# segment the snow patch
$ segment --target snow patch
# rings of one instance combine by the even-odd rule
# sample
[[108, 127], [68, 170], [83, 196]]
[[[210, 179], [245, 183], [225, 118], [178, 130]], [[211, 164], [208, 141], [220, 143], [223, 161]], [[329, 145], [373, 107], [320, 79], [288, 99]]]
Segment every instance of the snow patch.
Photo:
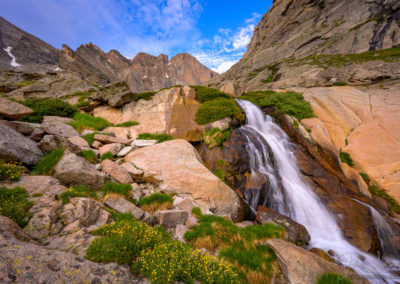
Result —
[[165, 78], [169, 78], [168, 73], [167, 75], [166, 73]]
[[144, 74], [143, 79], [146, 79], [147, 77], [147, 75], [145, 75]]
[[12, 59], [11, 58], [11, 63], [10, 63], [12, 67], [16, 67], [21, 66], [21, 65], [17, 63], [15, 58], [13, 54], [11, 53], [12, 47], [10, 46], [6, 47], [8, 48], [4, 48], [4, 51], [8, 52], [7, 53]]

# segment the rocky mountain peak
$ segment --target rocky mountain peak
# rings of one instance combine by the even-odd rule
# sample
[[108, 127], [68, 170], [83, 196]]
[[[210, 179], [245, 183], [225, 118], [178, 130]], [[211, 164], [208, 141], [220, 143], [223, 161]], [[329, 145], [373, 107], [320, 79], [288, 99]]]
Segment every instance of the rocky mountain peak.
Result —
[[114, 50], [110, 50], [106, 55], [106, 56], [108, 60], [116, 69], [121, 70], [125, 68], [127, 68], [131, 66], [131, 61], [127, 58], [121, 55], [118, 50], [112, 49]]

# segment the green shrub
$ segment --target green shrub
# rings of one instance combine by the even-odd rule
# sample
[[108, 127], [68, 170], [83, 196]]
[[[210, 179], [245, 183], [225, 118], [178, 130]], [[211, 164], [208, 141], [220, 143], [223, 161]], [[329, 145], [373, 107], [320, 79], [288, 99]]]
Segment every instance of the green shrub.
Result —
[[217, 89], [207, 87], [203, 86], [190, 86], [196, 90], [196, 94], [197, 100], [201, 103], [219, 98], [230, 98], [232, 97], [227, 94], [222, 92]]
[[97, 196], [96, 191], [91, 190], [89, 187], [85, 186], [77, 186], [69, 188], [67, 191], [66, 191], [61, 194], [60, 197], [64, 205], [70, 203], [70, 198], [79, 197], [83, 197], [90, 198], [88, 197], [95, 198], [96, 200]]
[[171, 208], [173, 203], [173, 199], [170, 195], [163, 193], [154, 193], [149, 196], [140, 198], [138, 205], [144, 210], [148, 212], [153, 214], [155, 211], [160, 210], [164, 210], [169, 209]]
[[350, 154], [345, 152], [340, 151], [340, 158], [341, 162], [348, 164], [351, 167], [355, 166], [354, 165], [354, 163], [352, 159], [351, 158]]
[[277, 68], [277, 64], [275, 64], [273, 65], [267, 66], [268, 70], [272, 71], [271, 72], [271, 74], [264, 80], [261, 81], [264, 83], [271, 83], [273, 82], [275, 77], [278, 70]]
[[225, 169], [223, 169], [230, 165], [224, 160], [218, 160], [217, 163], [217, 167], [215, 171], [215, 175], [225, 183], [227, 183], [227, 173]]
[[169, 241], [155, 246], [153, 250], [149, 250], [145, 252], [139, 257], [135, 266], [135, 270], [140, 272], [154, 283], [193, 283], [194, 279], [203, 283], [242, 283], [239, 279], [239, 275], [229, 263], [221, 261], [214, 256], [211, 256], [193, 249], [191, 246], [178, 241]]
[[305, 101], [301, 93], [292, 92], [280, 93], [272, 91], [256, 91], [252, 92], [249, 92], [239, 98], [242, 99], [247, 100], [261, 107], [271, 106], [275, 106], [281, 112], [295, 117], [299, 120], [306, 118], [316, 117], [315, 116], [309, 102]]
[[35, 111], [35, 113], [24, 117], [21, 120], [23, 121], [37, 123], [41, 123], [43, 119], [43, 116], [51, 116], [72, 117], [76, 113], [77, 109], [66, 102], [58, 99], [28, 99], [24, 101], [17, 101], [20, 103], [30, 108]]
[[34, 166], [33, 173], [37, 175], [52, 175], [54, 172], [54, 168], [55, 166], [64, 154], [64, 150], [63, 148], [59, 148], [54, 150], [48, 154], [42, 157], [38, 163]]
[[6, 188], [0, 188], [0, 214], [9, 218], [15, 221], [22, 228], [26, 226], [31, 216], [29, 212], [30, 208], [33, 206], [33, 202], [30, 202], [28, 199], [29, 196], [25, 189], [20, 187], [10, 189]]
[[108, 195], [106, 194], [113, 193], [118, 194], [124, 196], [129, 199], [132, 190], [132, 186], [129, 184], [123, 184], [111, 182], [107, 182], [103, 187], [102, 189], [103, 191], [103, 196]]
[[153, 228], [147, 224], [139, 222], [129, 214], [112, 214], [116, 223], [106, 225], [99, 229], [93, 232], [93, 234], [101, 237], [93, 240], [86, 252], [86, 258], [92, 261], [105, 263], [114, 262], [123, 265], [129, 265], [135, 274], [147, 277], [154, 283], [173, 283], [176, 281], [191, 283], [195, 280], [205, 283], [239, 283], [239, 279], [234, 269], [228, 264], [219, 260], [215, 257], [205, 255], [189, 246], [180, 242], [171, 240], [171, 237], [161, 228], [157, 227]]
[[149, 92], [138, 93], [134, 93], [133, 96], [133, 100], [135, 101], [139, 101], [141, 99], [147, 100], [151, 100], [153, 96], [158, 92], [154, 91], [147, 91]]
[[335, 82], [331, 85], [334, 86], [346, 86], [347, 84], [347, 83], [342, 81], [339, 81]]
[[317, 284], [352, 284], [353, 282], [347, 278], [338, 274], [332, 273], [325, 273], [320, 276], [319, 276], [317, 280]]
[[230, 221], [219, 216], [211, 215], [200, 215], [198, 221], [198, 225], [192, 227], [185, 233], [184, 238], [190, 243], [199, 248], [204, 248], [213, 251], [218, 251], [220, 257], [232, 263], [239, 271], [245, 275], [247, 282], [252, 283], [268, 283], [273, 274], [273, 263], [276, 258], [274, 253], [267, 246], [262, 244], [266, 239], [273, 238], [282, 238], [285, 233], [284, 228], [272, 224], [268, 224], [249, 226], [245, 228], [240, 228]]
[[370, 182], [371, 181], [369, 175], [363, 172], [360, 172], [359, 174], [365, 182], [368, 186]]
[[150, 140], [157, 140], [159, 144], [160, 143], [172, 140], [174, 139], [171, 135], [167, 134], [149, 133], [142, 133], [137, 136], [137, 139]]
[[20, 177], [24, 171], [24, 169], [19, 162], [6, 162], [2, 160], [0, 160], [0, 181], [3, 180], [7, 179], [11, 181], [15, 181], [19, 180]]
[[375, 186], [371, 185], [368, 188], [371, 193], [378, 196], [382, 197], [388, 204], [389, 208], [391, 209], [398, 214], [400, 214], [400, 204], [391, 196], [385, 191]]
[[78, 132], [80, 132], [84, 129], [89, 129], [96, 130], [100, 131], [107, 127], [113, 125], [105, 119], [100, 117], [94, 117], [88, 114], [84, 113], [76, 113], [73, 118], [75, 120], [67, 124], [75, 128]]
[[93, 150], [85, 150], [78, 153], [78, 156], [80, 156], [84, 158], [90, 162], [90, 163], [95, 164], [96, 164], [98, 160], [97, 155]]
[[199, 207], [196, 207], [192, 208], [192, 212], [191, 210], [192, 215], [198, 218], [200, 218], [202, 216], [202, 212], [200, 208]]
[[90, 106], [90, 102], [88, 101], [81, 101], [83, 102], [79, 102], [73, 105], [74, 107], [78, 108], [82, 108]]
[[109, 151], [107, 152], [102, 155], [101, 156], [101, 161], [103, 161], [107, 159], [112, 160], [114, 159], [114, 155], [110, 152]]
[[135, 121], [129, 121], [119, 124], [115, 125], [115, 127], [128, 127], [135, 126], [139, 125], [139, 123]]
[[207, 101], [201, 105], [196, 114], [196, 121], [198, 124], [202, 125], [223, 119], [223, 118], [233, 116], [241, 112], [240, 108], [238, 107], [233, 99], [222, 98], [218, 98], [213, 100]]
[[[100, 134], [100, 133], [101, 132], [99, 132], [95, 131], [95, 132], [84, 135], [81, 137], [87, 141], [89, 145], [92, 145], [94, 141], [94, 137], [96, 134]], [[111, 134], [107, 133], [101, 133], [102, 134], [103, 135], [107, 135], [111, 136]]]
[[231, 128], [224, 130], [223, 131], [218, 128], [213, 128], [212, 130], [206, 131], [203, 137], [205, 143], [207, 147], [207, 148], [212, 149], [218, 146], [219, 147], [223, 148], [223, 143], [229, 140], [232, 130]]

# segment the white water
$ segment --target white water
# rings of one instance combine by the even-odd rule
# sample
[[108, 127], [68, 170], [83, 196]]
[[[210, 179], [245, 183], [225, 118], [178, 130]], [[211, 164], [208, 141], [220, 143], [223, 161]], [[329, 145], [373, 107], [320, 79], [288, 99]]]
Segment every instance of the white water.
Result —
[[[265, 175], [269, 181], [269, 207], [305, 226], [310, 234], [311, 238], [310, 246], [319, 248], [325, 251], [333, 250], [335, 254], [334, 258], [345, 266], [349, 266], [362, 276], [369, 279], [371, 283], [395, 283], [395, 276], [390, 273], [379, 259], [358, 249], [346, 241], [332, 214], [315, 194], [309, 184], [303, 178], [297, 166], [295, 157], [292, 151], [292, 146], [287, 135], [273, 120], [270, 116], [266, 116], [258, 107], [247, 101], [238, 100], [238, 103], [246, 114], [247, 124], [240, 129], [247, 136], [248, 142], [247, 148], [251, 158], [250, 165], [252, 172]], [[256, 210], [259, 196], [246, 196], [248, 204]], [[267, 146], [261, 146], [258, 142], [264, 140], [268, 144], [274, 157], [270, 157]], [[282, 192], [279, 184], [282, 184]]]
[[10, 46], [6, 47], [8, 48], [4, 48], [4, 51], [8, 52], [7, 53], [11, 58], [11, 63], [10, 63], [12, 67], [16, 67], [21, 66], [21, 65], [17, 63], [15, 58], [13, 54], [11, 53], [12, 47]]

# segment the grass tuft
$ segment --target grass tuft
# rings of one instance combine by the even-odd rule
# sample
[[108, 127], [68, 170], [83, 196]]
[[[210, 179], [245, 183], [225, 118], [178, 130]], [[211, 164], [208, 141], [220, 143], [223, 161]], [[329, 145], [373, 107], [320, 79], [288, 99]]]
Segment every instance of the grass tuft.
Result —
[[63, 148], [59, 148], [54, 150], [48, 154], [42, 157], [38, 163], [34, 166], [33, 173], [37, 175], [53, 175], [55, 166], [61, 158], [63, 155], [65, 150]]
[[80, 156], [84, 158], [89, 161], [89, 162], [93, 164], [97, 164], [98, 160], [97, 155], [93, 150], [85, 150], [78, 153], [78, 156]]
[[375, 186], [371, 185], [368, 188], [371, 193], [378, 196], [382, 197], [388, 204], [389, 208], [391, 209], [398, 214], [400, 214], [400, 204], [391, 196], [385, 191]]
[[347, 278], [338, 274], [332, 273], [325, 273], [320, 276], [319, 276], [317, 280], [317, 284], [352, 284], [353, 282]]
[[67, 124], [75, 128], [79, 133], [84, 129], [88, 129], [101, 131], [102, 130], [107, 127], [113, 125], [105, 119], [100, 117], [94, 117], [88, 114], [84, 113], [76, 113], [73, 118], [75, 120]]
[[218, 98], [213, 100], [207, 101], [201, 105], [196, 114], [196, 121], [199, 125], [203, 125], [209, 123], [220, 120], [224, 118], [242, 114], [241, 113], [241, 109], [238, 107], [233, 99], [223, 98]]
[[224, 148], [223, 147], [223, 143], [229, 140], [232, 130], [231, 128], [224, 130], [223, 131], [218, 128], [213, 128], [212, 130], [206, 131], [203, 137], [205, 143], [207, 147], [207, 148], [212, 149], [216, 147]]
[[305, 101], [301, 93], [292, 92], [280, 93], [272, 91], [254, 91], [245, 94], [239, 98], [242, 99], [247, 100], [259, 106], [259, 107], [274, 106], [280, 111], [285, 114], [291, 115], [295, 117], [299, 120], [306, 118], [316, 117], [315, 116], [309, 102]]
[[140, 198], [138, 205], [144, 210], [152, 214], [156, 211], [159, 210], [166, 210], [172, 208], [173, 200], [173, 199], [170, 195], [163, 193], [154, 193], [149, 196]]
[[350, 167], [354, 167], [354, 163], [349, 153], [344, 152], [340, 151], [340, 158], [341, 162], [348, 164]]
[[114, 155], [110, 152], [109, 151], [107, 152], [102, 155], [101, 156], [101, 161], [103, 161], [107, 159], [112, 160], [114, 159]]
[[28, 212], [33, 205], [33, 202], [29, 201], [28, 198], [29, 196], [25, 189], [20, 187], [10, 189], [6, 188], [0, 188], [0, 214], [9, 218], [15, 221], [22, 228], [26, 226], [29, 220], [32, 215]]
[[96, 191], [91, 190], [89, 187], [85, 186], [75, 186], [77, 187], [72, 187], [70, 188], [66, 191], [61, 194], [60, 197], [62, 201], [63, 205], [70, 203], [70, 198], [79, 197], [92, 198], [96, 199], [97, 198], [97, 194]]
[[191, 212], [193, 216], [197, 217], [195, 218], [200, 218], [202, 216], [202, 212], [200, 208], [198, 207], [194, 207]]
[[136, 126], [140, 124], [136, 121], [129, 121], [119, 124], [115, 125], [115, 127], [127, 127]]
[[367, 173], [361, 172], [359, 174], [365, 182], [368, 186], [369, 185], [371, 180], [370, 179], [369, 175]]
[[155, 140], [159, 141], [156, 143], [160, 143], [172, 140], [174, 139], [171, 135], [167, 134], [155, 133], [142, 133], [137, 136], [137, 139], [150, 140]]
[[133, 95], [133, 99], [134, 101], [138, 101], [142, 99], [145, 100], [151, 100], [153, 96], [158, 92], [154, 91], [147, 91], [149, 92], [138, 93], [134, 93]]
[[218, 89], [206, 87], [204, 86], [189, 86], [195, 89], [196, 93], [197, 100], [201, 103], [219, 98], [226, 98], [230, 99], [232, 97], [227, 94], [218, 90]]
[[114, 193], [120, 195], [121, 195], [129, 199], [130, 195], [131, 195], [132, 187], [130, 184], [123, 184], [111, 182], [107, 182], [103, 187], [102, 189], [103, 193], [103, 196], [105, 196], [110, 193]]
[[76, 113], [77, 109], [66, 102], [58, 99], [28, 99], [24, 101], [17, 101], [20, 103], [30, 108], [36, 112], [30, 115], [25, 116], [20, 120], [22, 121], [36, 123], [41, 123], [43, 119], [43, 116], [51, 116], [72, 117]]

